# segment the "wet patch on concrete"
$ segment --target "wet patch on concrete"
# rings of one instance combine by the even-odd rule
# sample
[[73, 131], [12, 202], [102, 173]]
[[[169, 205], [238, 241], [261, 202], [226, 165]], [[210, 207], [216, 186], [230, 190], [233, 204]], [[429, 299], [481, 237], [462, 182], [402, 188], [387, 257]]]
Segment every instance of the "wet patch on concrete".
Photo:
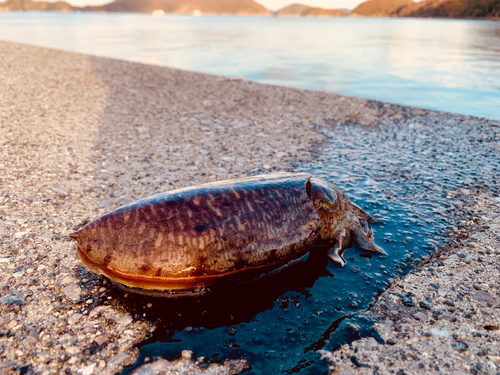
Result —
[[[307, 260], [280, 273], [245, 285], [218, 291], [207, 297], [181, 301], [154, 299], [122, 294], [118, 298], [134, 308], [134, 313], [156, 322], [157, 327], [151, 338], [142, 344], [138, 362], [123, 373], [127, 373], [149, 357], [177, 358], [183, 348], [192, 350], [194, 354], [215, 361], [225, 358], [246, 358], [252, 366], [252, 373], [324, 373], [329, 372], [316, 351], [323, 350], [333, 351], [345, 344], [364, 337], [374, 337], [384, 342], [372, 328], [373, 320], [365, 311], [382, 291], [453, 238], [468, 236], [466, 204], [481, 189], [497, 190], [496, 169], [500, 162], [494, 148], [498, 145], [498, 129], [494, 127], [471, 126], [451, 116], [449, 121], [436, 124], [417, 120], [375, 129], [339, 125], [331, 128], [317, 128], [329, 138], [327, 142], [316, 150], [317, 161], [294, 170], [311, 172], [335, 184], [359, 205], [379, 219], [380, 223], [373, 226], [377, 243], [389, 253], [387, 257], [365, 253], [355, 246], [342, 254], [347, 263], [343, 268], [328, 262], [323, 250], [314, 249]], [[410, 306], [414, 304], [410, 296], [403, 296], [402, 303]]]
[[[384, 346], [369, 337], [344, 346], [335, 352], [321, 351], [323, 358], [328, 360], [330, 369], [333, 373], [382, 374], [388, 373], [407, 374], [437, 374], [446, 373], [497, 374], [500, 367], [500, 342], [498, 332], [500, 324], [500, 286], [498, 282], [500, 271], [500, 198], [485, 190], [475, 196], [473, 203], [465, 209], [476, 218], [474, 223], [469, 223], [470, 237], [459, 239], [440, 249], [440, 253], [436, 255], [385, 291], [370, 308], [369, 315], [376, 322], [374, 327], [385, 341]], [[353, 358], [364, 366], [353, 363]]]

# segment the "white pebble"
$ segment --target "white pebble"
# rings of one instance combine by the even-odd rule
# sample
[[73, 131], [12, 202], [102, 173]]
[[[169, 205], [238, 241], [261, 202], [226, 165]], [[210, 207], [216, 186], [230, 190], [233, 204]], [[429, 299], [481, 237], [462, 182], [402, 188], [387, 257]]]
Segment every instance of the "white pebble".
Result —
[[96, 365], [95, 363], [94, 363], [90, 365], [85, 367], [79, 371], [83, 375], [91, 375], [93, 372]]
[[434, 335], [441, 338], [447, 339], [451, 336], [450, 335], [448, 331], [446, 328], [444, 328], [441, 330], [440, 330], [436, 328], [432, 328], [431, 331]]
[[75, 314], [71, 317], [68, 320], [68, 324], [72, 325], [73, 324], [74, 324], [79, 321], [82, 316], [82, 314], [77, 313]]

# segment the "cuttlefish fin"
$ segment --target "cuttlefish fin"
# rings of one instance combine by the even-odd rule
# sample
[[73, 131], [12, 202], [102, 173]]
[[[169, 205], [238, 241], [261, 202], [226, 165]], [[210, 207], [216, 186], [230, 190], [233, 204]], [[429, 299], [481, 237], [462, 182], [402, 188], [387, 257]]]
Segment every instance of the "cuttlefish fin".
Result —
[[355, 213], [357, 217], [358, 217], [372, 223], [378, 222], [379, 220], [373, 217], [367, 213], [358, 206], [352, 202], [350, 202]]
[[342, 251], [342, 246], [346, 239], [346, 233], [345, 229], [343, 229], [336, 234], [335, 237], [337, 240], [336, 244], [331, 248], [329, 249], [327, 253], [329, 258], [334, 262], [339, 264], [343, 267], [346, 263], [340, 254], [340, 251]]
[[354, 233], [356, 241], [360, 248], [366, 251], [367, 251], [388, 255], [382, 248], [378, 246], [374, 243], [371, 235], [371, 230], [369, 234], [364, 231], [363, 228], [359, 228], [354, 228]]

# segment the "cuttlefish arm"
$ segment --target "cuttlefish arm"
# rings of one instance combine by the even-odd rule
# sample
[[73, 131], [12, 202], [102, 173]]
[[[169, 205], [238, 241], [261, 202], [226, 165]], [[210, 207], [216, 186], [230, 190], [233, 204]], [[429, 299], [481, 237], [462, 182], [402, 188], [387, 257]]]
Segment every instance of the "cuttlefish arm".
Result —
[[344, 228], [335, 235], [336, 242], [334, 246], [328, 250], [327, 254], [330, 259], [334, 262], [344, 266], [346, 263], [342, 257], [341, 252], [343, 251], [344, 247], [348, 246], [349, 240], [347, 237], [347, 231]]

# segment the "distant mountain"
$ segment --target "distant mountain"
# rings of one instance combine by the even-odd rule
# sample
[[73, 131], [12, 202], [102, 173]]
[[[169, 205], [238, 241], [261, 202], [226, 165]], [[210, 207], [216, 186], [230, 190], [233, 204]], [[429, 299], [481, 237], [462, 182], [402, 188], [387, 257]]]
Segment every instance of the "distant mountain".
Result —
[[465, 9], [466, 5], [463, 0], [428, 0], [408, 5], [395, 12], [399, 17], [458, 17]]
[[414, 4], [414, 0], [370, 0], [361, 4], [353, 10], [351, 16], [374, 17], [386, 17], [395, 16], [400, 9], [406, 6]]
[[175, 14], [220, 15], [244, 15], [267, 16], [271, 15], [270, 11], [263, 6], [252, 0], [116, 0], [108, 4], [97, 7], [86, 7], [81, 9], [82, 11], [121, 12], [130, 12], [151, 13], [154, 11], [163, 11], [164, 13]]
[[500, 0], [476, 0], [469, 3], [467, 7], [464, 11], [461, 16], [464, 17], [491, 17], [500, 18]]
[[[8, 0], [0, 3], [0, 11], [47, 11], [70, 12], [78, 11], [97, 12], [131, 12], [165, 14], [224, 15], [237, 15], [270, 16], [271, 12], [263, 6], [252, 0], [117, 0], [102, 6], [75, 7], [63, 1], [52, 2], [27, 0]], [[427, 0], [416, 3], [412, 0], [370, 0], [361, 4], [351, 12], [350, 16], [375, 17], [415, 17], [468, 18], [482, 17], [489, 18], [500, 18], [500, 0]], [[349, 16], [349, 12], [343, 9], [324, 9], [296, 3], [276, 11], [275, 15], [283, 17], [330, 17]]]
[[50, 11], [67, 12], [71, 12], [75, 10], [75, 8], [69, 4], [65, 2], [61, 1], [53, 2], [37, 1], [27, 0], [8, 0], [5, 2], [0, 2], [0, 11]]
[[315, 7], [311, 7], [301, 4], [293, 4], [276, 11], [275, 15], [283, 17], [332, 17], [347, 16], [350, 14], [342, 9], [327, 9]]
[[449, 18], [460, 17], [500, 17], [500, 0], [428, 0], [408, 5], [400, 9], [395, 14], [400, 17], [445, 17]]

